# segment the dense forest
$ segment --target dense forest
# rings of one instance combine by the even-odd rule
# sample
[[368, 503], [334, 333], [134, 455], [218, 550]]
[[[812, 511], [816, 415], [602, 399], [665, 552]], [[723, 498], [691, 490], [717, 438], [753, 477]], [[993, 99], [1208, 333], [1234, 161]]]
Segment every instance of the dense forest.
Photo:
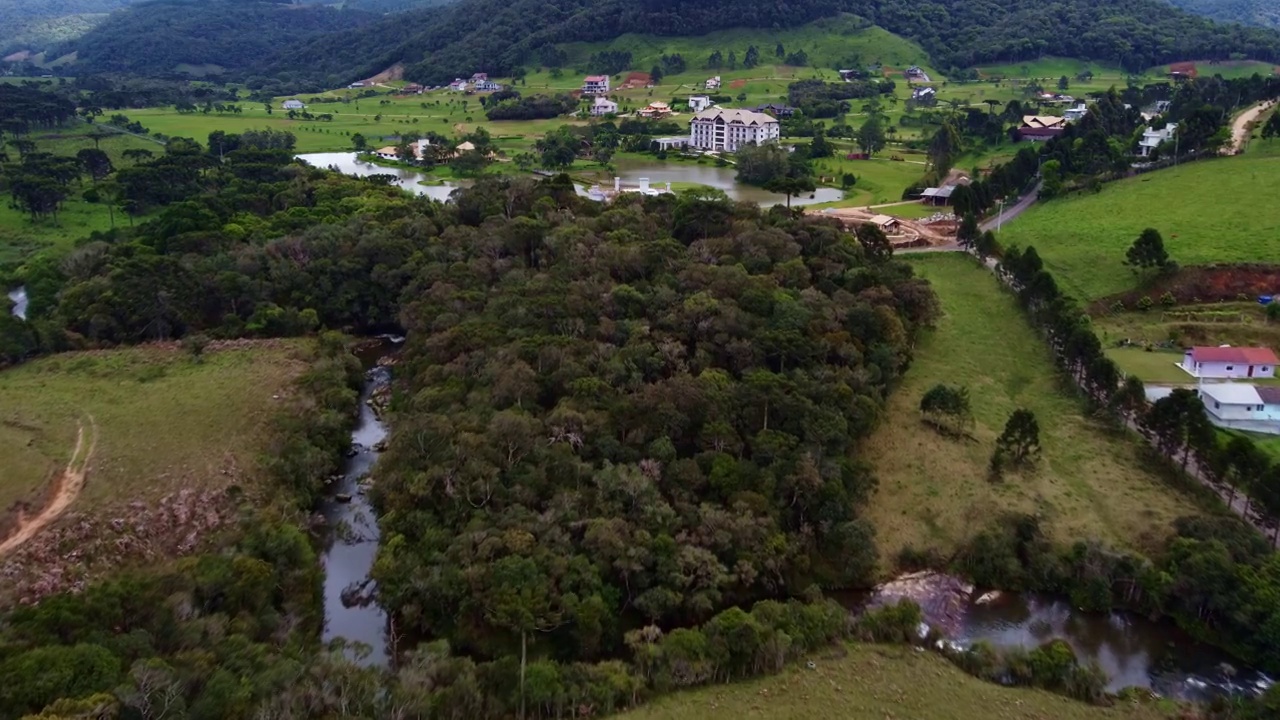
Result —
[[1280, 6], [1270, 0], [1168, 0], [1174, 5], [1190, 12], [1207, 17], [1220, 22], [1232, 22], [1269, 27], [1280, 27]]
[[210, 64], [232, 71], [259, 66], [286, 48], [300, 44], [318, 35], [339, 30], [352, 30], [378, 18], [372, 13], [323, 7], [299, 8], [291, 5], [251, 0], [210, 0], [206, 2], [187, 0], [153, 0], [112, 14], [108, 19], [80, 38], [57, 49], [58, 53], [77, 51], [75, 72], [82, 75], [117, 72], [149, 76], [172, 75], [179, 64], [203, 65]]

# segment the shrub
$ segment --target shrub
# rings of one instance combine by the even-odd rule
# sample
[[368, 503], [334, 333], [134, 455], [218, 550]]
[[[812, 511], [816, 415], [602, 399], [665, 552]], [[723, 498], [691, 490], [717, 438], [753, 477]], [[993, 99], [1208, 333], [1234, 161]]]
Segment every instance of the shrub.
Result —
[[1145, 311], [1149, 310], [1154, 304], [1150, 296], [1145, 295], [1140, 298], [1137, 304], [1138, 309]]
[[1117, 300], [1110, 306], [1110, 310], [1115, 313], [1123, 312], [1127, 309], [1122, 300]]
[[923, 614], [919, 606], [910, 600], [903, 599], [892, 605], [888, 605], [866, 612], [857, 619], [853, 629], [854, 638], [864, 641], [886, 643], [911, 643], [918, 637], [918, 630], [923, 620]]
[[1161, 305], [1168, 307], [1173, 307], [1177, 303], [1176, 299], [1172, 293], [1167, 291], [1161, 296], [1160, 301]]

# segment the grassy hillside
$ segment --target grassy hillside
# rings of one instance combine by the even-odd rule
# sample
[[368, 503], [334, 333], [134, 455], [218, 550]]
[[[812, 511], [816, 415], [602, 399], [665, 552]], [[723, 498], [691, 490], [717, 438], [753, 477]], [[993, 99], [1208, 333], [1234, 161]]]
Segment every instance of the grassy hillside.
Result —
[[[1052, 538], [1064, 543], [1091, 538], [1126, 547], [1149, 547], [1151, 538], [1163, 535], [1174, 518], [1196, 511], [1193, 504], [1146, 469], [1137, 442], [1100, 426], [1085, 414], [1078, 400], [1064, 393], [1042, 340], [1025, 321], [1011, 296], [1001, 291], [995, 278], [968, 258], [954, 254], [912, 257], [917, 272], [933, 284], [945, 313], [937, 329], [918, 343], [913, 364], [890, 401], [885, 424], [866, 443], [866, 459], [874, 465], [881, 484], [870, 509], [883, 557], [891, 560], [902, 547], [935, 548], [947, 556], [1002, 509], [1039, 514]], [[1033, 410], [1039, 422], [1044, 455], [1037, 468], [992, 484], [986, 473], [994, 442], [1011, 412], [1019, 407]], [[923, 394], [937, 382], [969, 387], [976, 421], [972, 442], [943, 437], [921, 422], [917, 406]]]
[[881, 28], [868, 25], [865, 20], [846, 15], [816, 21], [800, 27], [784, 29], [739, 29], [716, 31], [700, 37], [662, 37], [640, 34], [625, 34], [611, 41], [595, 43], [570, 43], [559, 45], [567, 53], [570, 66], [583, 65], [593, 53], [609, 50], [632, 53], [632, 68], [646, 71], [658, 63], [663, 54], [680, 54], [686, 59], [691, 73], [700, 81], [710, 74], [725, 74], [717, 71], [709, 72], [702, 68], [708, 55], [718, 49], [727, 60], [730, 51], [735, 51], [740, 62], [748, 47], [755, 44], [764, 64], [774, 64], [782, 60], [775, 55], [776, 45], [782, 43], [787, 53], [803, 50], [814, 68], [858, 67], [874, 63], [903, 68], [912, 64], [928, 68], [928, 54], [916, 44]]
[[1145, 227], [1154, 227], [1162, 233], [1169, 255], [1183, 266], [1215, 262], [1273, 261], [1280, 257], [1280, 213], [1268, 211], [1280, 176], [1280, 158], [1259, 152], [1238, 157], [1192, 163], [1107, 184], [1096, 194], [1081, 194], [1036, 205], [1004, 229], [1000, 241], [1006, 245], [1035, 246], [1061, 287], [1084, 301], [1125, 290], [1135, 284], [1134, 274], [1123, 264], [1126, 250]]
[[683, 720], [690, 717], [705, 720], [741, 720], [748, 718], [770, 720], [808, 720], [825, 717], [846, 720], [884, 720], [892, 718], [919, 720], [1151, 720], [1174, 717], [1162, 705], [1122, 703], [1112, 708], [1098, 708], [1039, 690], [1006, 688], [971, 677], [932, 653], [918, 653], [907, 647], [850, 644], [813, 659], [814, 668], [797, 665], [776, 676], [670, 695], [619, 717], [625, 720]]
[[0, 513], [19, 500], [30, 497], [68, 461], [76, 436], [77, 423], [91, 416], [98, 426], [98, 439], [84, 491], [73, 510], [153, 498], [181, 487], [201, 487], [206, 483], [223, 483], [241, 472], [253, 475], [267, 443], [266, 422], [281, 402], [272, 396], [289, 392], [290, 383], [304, 367], [297, 342], [266, 341], [237, 349], [210, 351], [201, 365], [175, 347], [147, 347], [58, 355], [0, 371], [0, 498]]

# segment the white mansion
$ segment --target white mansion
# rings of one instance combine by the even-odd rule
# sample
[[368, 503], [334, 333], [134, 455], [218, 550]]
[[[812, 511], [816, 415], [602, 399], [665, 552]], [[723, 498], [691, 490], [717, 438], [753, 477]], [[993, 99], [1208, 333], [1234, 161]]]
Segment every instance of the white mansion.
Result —
[[695, 114], [692, 119], [689, 145], [696, 149], [733, 152], [743, 146], [776, 141], [780, 136], [779, 122], [769, 115], [744, 109], [729, 109], [713, 106]]

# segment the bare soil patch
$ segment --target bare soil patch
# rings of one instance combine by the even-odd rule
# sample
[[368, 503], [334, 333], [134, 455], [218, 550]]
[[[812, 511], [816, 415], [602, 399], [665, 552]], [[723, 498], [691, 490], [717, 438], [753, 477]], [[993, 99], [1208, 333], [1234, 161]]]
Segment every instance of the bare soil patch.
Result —
[[739, 79], [731, 81], [730, 86], [731, 89], [739, 89], [745, 87], [748, 82], [744, 79]]
[[1225, 264], [1185, 267], [1172, 277], [1158, 278], [1139, 288], [1100, 298], [1089, 307], [1092, 314], [1106, 313], [1118, 300], [1131, 309], [1145, 295], [1156, 301], [1167, 292], [1172, 294], [1179, 304], [1241, 300], [1252, 301], [1261, 295], [1272, 295], [1280, 293], [1280, 265], [1260, 264]]
[[18, 508], [14, 528], [0, 544], [0, 557], [20, 547], [57, 519], [75, 501], [84, 485], [92, 455], [96, 445], [98, 430], [96, 422], [89, 416], [89, 440], [86, 448], [85, 423], [80, 423], [72, 456], [65, 469], [49, 485], [48, 500], [35, 515], [27, 517], [23, 507]]

